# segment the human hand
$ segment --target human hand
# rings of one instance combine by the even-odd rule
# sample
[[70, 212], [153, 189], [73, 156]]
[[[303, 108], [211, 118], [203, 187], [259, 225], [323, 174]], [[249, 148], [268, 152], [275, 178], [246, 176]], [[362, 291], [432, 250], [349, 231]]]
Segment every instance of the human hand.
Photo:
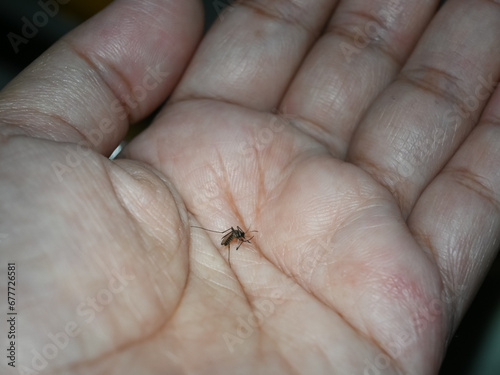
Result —
[[[0, 149], [2, 281], [7, 279], [5, 262], [17, 263], [18, 367], [55, 374], [179, 374], [184, 373], [257, 374], [299, 373], [318, 374], [436, 374], [448, 341], [474, 295], [497, 249], [499, 228], [499, 93], [494, 91], [500, 66], [497, 44], [499, 7], [492, 3], [450, 2], [434, 16], [436, 2], [400, 1], [347, 1], [340, 3], [316, 0], [305, 5], [289, 2], [247, 2], [230, 8], [197, 48], [201, 32], [201, 8], [196, 1], [119, 1], [60, 41], [0, 93], [1, 143]], [[127, 147], [121, 160], [106, 159], [129, 128], [172, 95], [151, 126]], [[232, 253], [232, 267], [227, 263], [228, 249], [220, 245], [220, 235], [195, 228], [191, 225], [222, 231], [232, 226], [258, 230], [253, 240]], [[2, 373], [12, 369], [2, 362]]]

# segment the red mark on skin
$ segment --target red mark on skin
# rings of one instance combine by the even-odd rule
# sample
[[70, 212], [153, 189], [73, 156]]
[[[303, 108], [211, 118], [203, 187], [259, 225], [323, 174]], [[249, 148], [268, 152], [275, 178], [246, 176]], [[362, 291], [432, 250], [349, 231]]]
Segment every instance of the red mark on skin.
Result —
[[381, 280], [383, 283], [382, 289], [388, 298], [401, 307], [407, 310], [411, 315], [412, 325], [415, 332], [421, 333], [427, 329], [437, 319], [441, 319], [443, 312], [443, 302], [438, 298], [431, 298], [422, 288], [422, 283], [416, 282], [411, 276], [411, 272], [406, 275], [401, 274], [393, 275]]

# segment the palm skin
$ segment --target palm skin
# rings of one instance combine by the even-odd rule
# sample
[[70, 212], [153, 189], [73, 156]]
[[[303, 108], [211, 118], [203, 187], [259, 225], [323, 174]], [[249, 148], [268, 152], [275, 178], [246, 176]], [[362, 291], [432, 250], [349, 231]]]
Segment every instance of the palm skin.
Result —
[[[304, 83], [319, 51], [312, 49], [304, 62], [269, 53], [292, 62], [268, 84], [248, 72], [261, 66], [240, 67], [234, 55], [234, 71], [227, 71], [229, 63], [204, 79], [203, 66], [214, 69], [221, 62], [208, 51], [221, 46], [213, 41], [231, 34], [232, 23], [250, 24], [271, 15], [255, 4], [234, 9], [200, 45], [180, 82], [201, 30], [168, 23], [163, 34], [179, 30], [175, 41], [153, 40], [136, 55], [162, 50], [170, 53], [145, 59], [128, 69], [127, 58], [105, 47], [115, 41], [111, 35], [102, 48], [93, 46], [89, 29], [113, 30], [109, 23], [113, 11], [129, 15], [126, 4], [117, 2], [90, 26], [68, 36], [56, 52], [65, 57], [64, 42], [85, 56], [105, 84], [88, 83], [97, 108], [74, 108], [72, 100], [62, 100], [63, 114], [54, 117], [54, 99], [40, 111], [34, 103], [42, 97], [46, 83], [29, 83], [30, 74], [50, 74], [55, 58], [49, 57], [23, 74], [3, 92], [1, 109], [4, 139], [1, 151], [2, 210], [10, 212], [8, 222], [2, 212], [2, 257], [18, 264], [20, 285], [18, 308], [24, 319], [19, 328], [19, 365], [59, 374], [115, 373], [126, 374], [259, 374], [299, 373], [322, 374], [436, 374], [448, 341], [494, 255], [498, 231], [498, 190], [487, 190], [500, 179], [493, 167], [500, 156], [493, 140], [500, 135], [486, 125], [471, 128], [496, 116], [493, 103], [479, 116], [489, 97], [451, 132], [444, 131], [445, 142], [433, 146], [416, 129], [412, 112], [402, 113], [411, 119], [397, 130], [398, 121], [387, 127], [383, 119], [396, 117], [416, 90], [393, 84], [383, 91], [399, 69], [386, 68], [387, 81], [353, 94], [340, 91], [326, 103], [339, 124], [321, 128], [307, 125], [307, 98], [316, 86]], [[109, 110], [114, 94], [126, 108], [121, 91], [144, 85], [143, 71], [161, 60], [167, 72], [136, 106], [128, 105], [126, 120]], [[151, 126], [127, 147], [122, 158], [111, 162], [106, 157], [126, 131], [126, 126], [154, 109], [173, 90], [171, 97]], [[221, 235], [190, 226], [222, 231], [232, 226], [259, 232], [236, 252], [233, 242], [230, 268], [227, 249], [220, 245]], [[200, 20], [197, 4], [164, 2], [163, 24], [174, 16]], [[425, 149], [429, 161], [395, 152], [399, 139], [395, 134], [416, 134], [411, 149]], [[95, 61], [114, 61], [129, 82], [125, 85]], [[447, 113], [432, 102], [418, 103], [415, 114], [434, 112], [441, 118]], [[498, 76], [500, 62], [492, 54], [478, 70]], [[442, 18], [467, 17], [466, 2], [457, 2]], [[324, 1], [318, 1], [313, 31], [322, 29], [327, 19], [319, 16]], [[408, 62], [404, 83], [418, 75]], [[110, 117], [111, 131], [100, 129], [99, 120]], [[35, 99], [25, 104], [26, 86], [35, 91]], [[433, 11], [422, 6], [421, 24]], [[104, 136], [92, 144], [91, 129]], [[51, 113], [38, 124], [31, 125], [41, 113]], [[50, 359], [50, 344], [61, 346]], [[407, 58], [412, 51], [411, 42], [401, 57]], [[32, 106], [36, 109], [27, 115], [19, 110]], [[141, 16], [150, 21], [151, 14], [145, 11]], [[124, 38], [141, 38], [130, 32]], [[415, 30], [413, 44], [420, 38]]]

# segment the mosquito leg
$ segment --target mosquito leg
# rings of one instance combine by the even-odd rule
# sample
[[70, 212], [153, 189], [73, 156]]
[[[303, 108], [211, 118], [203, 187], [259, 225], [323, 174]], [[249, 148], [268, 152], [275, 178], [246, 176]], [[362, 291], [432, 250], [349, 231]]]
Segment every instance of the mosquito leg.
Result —
[[228, 262], [231, 269], [232, 267], [231, 268], [230, 254], [230, 244], [228, 244]]

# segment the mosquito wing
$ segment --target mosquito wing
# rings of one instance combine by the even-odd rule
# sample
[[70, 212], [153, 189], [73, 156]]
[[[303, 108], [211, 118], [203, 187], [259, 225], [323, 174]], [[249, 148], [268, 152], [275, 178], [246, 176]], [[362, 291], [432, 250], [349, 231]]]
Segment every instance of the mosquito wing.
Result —
[[232, 240], [233, 236], [233, 230], [222, 237], [221, 241], [221, 245], [225, 245], [224, 246], [228, 245], [231, 240]]

